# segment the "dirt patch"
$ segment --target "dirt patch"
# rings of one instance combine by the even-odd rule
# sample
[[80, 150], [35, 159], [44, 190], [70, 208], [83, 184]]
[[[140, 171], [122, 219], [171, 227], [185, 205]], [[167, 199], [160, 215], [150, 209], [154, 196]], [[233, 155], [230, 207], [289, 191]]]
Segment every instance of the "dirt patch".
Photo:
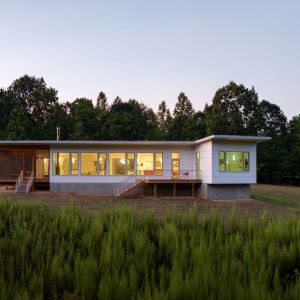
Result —
[[188, 211], [191, 208], [195, 208], [198, 212], [213, 209], [217, 209], [225, 214], [229, 214], [234, 207], [239, 210], [241, 215], [249, 215], [258, 217], [265, 213], [268, 213], [274, 215], [287, 216], [292, 214], [292, 212], [273, 204], [250, 199], [248, 200], [221, 201], [212, 201], [195, 198], [159, 198], [155, 199], [151, 198], [128, 198], [106, 197], [95, 195], [81, 195], [68, 193], [35, 192], [28, 195], [20, 196], [10, 193], [0, 193], [5, 197], [13, 197], [26, 202], [39, 201], [45, 204], [52, 210], [74, 203], [76, 205], [83, 211], [88, 211], [92, 212], [122, 206], [128, 206], [138, 212], [150, 210], [154, 211], [159, 216], [165, 216], [169, 211], [173, 210], [184, 213]]

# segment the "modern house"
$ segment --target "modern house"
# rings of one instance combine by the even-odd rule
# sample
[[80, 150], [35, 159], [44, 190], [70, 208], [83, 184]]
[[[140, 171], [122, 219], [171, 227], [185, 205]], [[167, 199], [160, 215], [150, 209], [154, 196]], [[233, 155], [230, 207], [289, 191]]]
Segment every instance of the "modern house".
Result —
[[0, 185], [14, 185], [16, 192], [25, 193], [35, 189], [48, 189], [52, 192], [93, 193], [104, 195], [142, 195], [159, 197], [164, 196], [197, 196], [207, 199], [241, 199], [250, 197], [250, 184], [256, 184], [256, 143], [271, 139], [266, 137], [223, 135], [214, 135], [195, 141], [65, 141], [59, 140], [37, 141], [0, 141]]

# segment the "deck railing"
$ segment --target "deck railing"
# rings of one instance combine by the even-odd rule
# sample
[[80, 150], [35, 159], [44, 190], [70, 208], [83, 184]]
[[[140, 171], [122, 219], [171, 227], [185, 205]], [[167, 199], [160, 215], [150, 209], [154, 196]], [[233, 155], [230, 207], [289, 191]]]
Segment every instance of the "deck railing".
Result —
[[198, 170], [156, 170], [157, 171], [150, 170], [146, 170], [140, 173], [127, 176], [114, 187], [114, 195], [119, 196], [140, 183], [144, 181], [151, 180], [172, 180], [176, 181], [180, 180], [184, 181], [185, 180], [195, 180], [200, 179], [200, 171]]
[[22, 169], [21, 171], [15, 185], [15, 192], [17, 193], [20, 186], [23, 181], [24, 177], [24, 173]]

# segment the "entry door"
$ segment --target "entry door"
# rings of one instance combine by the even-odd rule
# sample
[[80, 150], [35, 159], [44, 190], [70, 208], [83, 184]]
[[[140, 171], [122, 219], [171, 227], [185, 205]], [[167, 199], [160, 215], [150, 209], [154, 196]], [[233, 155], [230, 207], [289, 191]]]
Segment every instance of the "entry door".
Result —
[[49, 175], [49, 153], [46, 151], [36, 151], [36, 161], [35, 166], [36, 164], [35, 171], [35, 177], [38, 179], [44, 179], [48, 177]]
[[180, 173], [179, 164], [179, 159], [172, 159], [172, 178], [177, 179], [179, 178], [179, 171]]

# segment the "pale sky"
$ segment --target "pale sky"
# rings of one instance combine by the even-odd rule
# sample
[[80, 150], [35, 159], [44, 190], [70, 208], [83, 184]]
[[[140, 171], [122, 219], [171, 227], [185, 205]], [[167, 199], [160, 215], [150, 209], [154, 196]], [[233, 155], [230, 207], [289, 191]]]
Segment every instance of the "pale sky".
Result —
[[70, 0], [32, 1], [0, 0], [0, 87], [8, 87], [14, 79], [26, 74], [44, 78], [48, 85], [57, 89], [60, 101], [72, 101], [79, 97], [87, 97], [95, 100], [101, 90], [105, 92], [110, 102], [118, 95], [124, 100], [134, 98], [143, 102], [156, 110], [159, 103], [165, 99], [172, 112], [180, 90], [185, 92], [198, 110], [202, 110], [206, 102], [210, 103], [215, 91], [232, 80], [248, 87], [254, 86], [260, 97], [280, 106], [289, 119], [300, 112], [300, 1], [284, 0], [223, 1], [219, 0], [151, 1], [82, 1]]

